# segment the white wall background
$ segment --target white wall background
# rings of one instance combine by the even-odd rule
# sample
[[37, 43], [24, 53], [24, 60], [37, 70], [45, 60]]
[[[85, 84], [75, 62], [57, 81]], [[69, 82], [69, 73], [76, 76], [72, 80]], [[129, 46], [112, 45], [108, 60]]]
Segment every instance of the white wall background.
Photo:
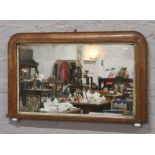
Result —
[[[104, 78], [107, 78], [106, 73], [106, 69], [109, 69], [108, 75], [111, 69], [111, 68], [115, 68], [115, 71], [119, 72], [119, 71], [122, 67], [126, 67], [128, 72], [130, 73], [135, 70], [134, 69], [134, 45], [124, 44], [94, 44], [96, 45], [84, 44], [80, 45], [80, 44], [49, 44], [26, 44], [22, 45], [21, 43], [21, 47], [27, 49], [25, 48], [32, 49], [33, 51], [33, 58], [39, 65], [38, 64], [39, 73], [44, 75], [44, 79], [50, 77], [53, 69], [54, 63], [58, 60], [77, 60], [77, 51], [79, 47], [81, 48], [83, 53], [82, 56], [82, 60], [86, 60], [87, 61], [82, 62], [81, 60], [83, 73], [87, 70], [89, 71], [89, 76], [92, 76], [95, 83], [98, 84], [98, 77], [100, 76]], [[90, 61], [90, 56], [94, 56], [97, 58], [93, 61]], [[101, 63], [102, 59], [104, 61], [103, 66]]]
[[[44, 75], [44, 78], [48, 78], [51, 74], [53, 69], [53, 66], [57, 59], [58, 60], [76, 60], [76, 55], [77, 47], [73, 45], [65, 45], [45, 44], [28, 44], [23, 46], [28, 48], [29, 48], [33, 50], [33, 59], [38, 63], [39, 63], [38, 67], [39, 71], [39, 73]], [[24, 45], [20, 45], [22, 46]]]
[[[154, 62], [155, 56], [155, 21], [0, 21], [0, 133], [155, 133], [155, 77], [154, 79], [155, 73], [155, 60]], [[23, 32], [67, 32], [74, 31], [75, 27], [79, 31], [115, 31], [130, 30], [128, 31], [134, 30], [143, 33], [147, 40], [148, 44], [148, 77], [149, 75], [148, 84], [148, 119], [149, 117], [148, 123], [144, 124], [143, 127], [138, 129], [129, 124], [118, 124], [96, 123], [70, 122], [65, 122], [43, 121], [21, 120], [20, 122], [16, 123], [11, 122], [6, 116], [7, 110], [7, 91], [8, 93], [7, 87], [8, 83], [7, 82], [7, 71], [8, 73], [7, 64], [7, 59], [8, 57], [7, 52], [8, 40], [14, 33]]]

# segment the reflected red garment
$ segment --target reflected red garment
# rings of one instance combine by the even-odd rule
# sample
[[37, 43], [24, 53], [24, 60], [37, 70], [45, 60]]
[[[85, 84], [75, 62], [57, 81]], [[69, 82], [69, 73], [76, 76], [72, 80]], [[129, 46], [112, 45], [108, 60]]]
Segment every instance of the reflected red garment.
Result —
[[67, 79], [67, 67], [66, 63], [63, 63], [62, 68], [62, 78], [65, 82]]

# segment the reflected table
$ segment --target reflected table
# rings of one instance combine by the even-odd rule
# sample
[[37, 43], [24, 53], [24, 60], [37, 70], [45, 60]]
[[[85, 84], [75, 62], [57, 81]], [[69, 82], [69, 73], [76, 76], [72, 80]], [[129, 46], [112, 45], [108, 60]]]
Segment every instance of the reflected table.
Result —
[[96, 103], [82, 102], [77, 103], [79, 102], [69, 102], [74, 106], [82, 109], [83, 113], [84, 114], [88, 114], [90, 112], [101, 112], [105, 109], [110, 109], [111, 107], [111, 102], [107, 100], [108, 101], [105, 101], [100, 103]]

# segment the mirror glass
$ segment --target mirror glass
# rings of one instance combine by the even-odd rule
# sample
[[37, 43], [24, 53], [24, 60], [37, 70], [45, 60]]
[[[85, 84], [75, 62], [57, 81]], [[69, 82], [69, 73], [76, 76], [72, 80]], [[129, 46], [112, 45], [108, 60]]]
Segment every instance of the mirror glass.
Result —
[[18, 91], [18, 113], [45, 113], [49, 115], [56, 114], [68, 114], [87, 115], [116, 116], [127, 117], [134, 116], [136, 103], [135, 102], [135, 48], [133, 43], [117, 43], [87, 44], [55, 44], [51, 43], [47, 44], [38, 44], [34, 43], [32, 44], [19, 44], [17, 47], [17, 55], [18, 59], [17, 63]]

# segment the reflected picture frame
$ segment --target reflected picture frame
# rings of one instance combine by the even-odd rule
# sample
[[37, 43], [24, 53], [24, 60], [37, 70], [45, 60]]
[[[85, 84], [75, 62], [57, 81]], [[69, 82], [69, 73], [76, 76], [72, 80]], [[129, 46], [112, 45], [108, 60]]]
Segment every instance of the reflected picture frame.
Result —
[[[14, 120], [27, 119], [47, 120], [60, 121], [76, 121], [97, 122], [120, 123], [138, 123], [142, 124], [147, 122], [147, 45], [145, 37], [141, 33], [133, 31], [113, 31], [111, 32], [59, 32], [37, 33], [21, 33], [15, 34], [10, 38], [8, 46], [8, 110], [7, 117]], [[59, 44], [83, 44], [87, 43], [91, 44], [98, 43], [130, 43], [134, 44], [135, 50], [135, 100], [136, 106], [135, 110], [136, 110], [135, 116], [126, 117], [112, 116], [87, 115], [82, 115], [68, 114], [70, 115], [62, 114], [61, 115], [55, 114], [50, 115], [42, 114], [32, 114], [18, 113], [18, 87], [17, 83], [18, 79], [17, 72], [18, 65], [17, 56], [17, 46], [20, 44], [28, 44], [26, 43], [37, 44], [44, 44], [48, 43]]]

